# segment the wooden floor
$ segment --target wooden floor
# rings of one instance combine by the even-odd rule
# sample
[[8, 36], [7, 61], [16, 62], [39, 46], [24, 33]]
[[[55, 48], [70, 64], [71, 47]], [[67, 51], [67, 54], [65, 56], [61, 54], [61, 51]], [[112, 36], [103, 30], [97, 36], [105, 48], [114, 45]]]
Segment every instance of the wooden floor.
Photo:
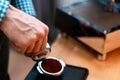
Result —
[[9, 66], [9, 72], [11, 80], [24, 80], [24, 79], [27, 75], [35, 63], [34, 61], [33, 61], [29, 58], [21, 54], [16, 52], [12, 47], [10, 50]]

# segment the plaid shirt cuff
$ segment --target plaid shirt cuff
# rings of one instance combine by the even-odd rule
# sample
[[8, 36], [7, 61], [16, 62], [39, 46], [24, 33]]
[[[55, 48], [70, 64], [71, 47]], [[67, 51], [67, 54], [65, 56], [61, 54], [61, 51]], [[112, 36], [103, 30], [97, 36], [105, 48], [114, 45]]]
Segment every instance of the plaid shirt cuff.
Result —
[[23, 11], [28, 14], [35, 16], [36, 16], [36, 14], [32, 0], [13, 0], [13, 5], [17, 8]]
[[9, 7], [10, 3], [8, 1], [4, 0], [0, 0], [0, 24], [1, 24], [3, 20], [6, 15], [6, 13]]

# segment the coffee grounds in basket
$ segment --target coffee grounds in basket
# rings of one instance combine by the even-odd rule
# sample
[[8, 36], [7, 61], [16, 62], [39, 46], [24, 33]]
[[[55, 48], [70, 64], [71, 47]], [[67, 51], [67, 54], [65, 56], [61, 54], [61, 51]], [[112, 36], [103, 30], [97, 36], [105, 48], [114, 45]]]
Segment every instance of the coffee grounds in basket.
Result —
[[51, 73], [55, 73], [60, 71], [62, 66], [61, 65], [57, 60], [51, 59], [47, 59], [43, 60], [42, 64], [42, 68], [46, 71]]

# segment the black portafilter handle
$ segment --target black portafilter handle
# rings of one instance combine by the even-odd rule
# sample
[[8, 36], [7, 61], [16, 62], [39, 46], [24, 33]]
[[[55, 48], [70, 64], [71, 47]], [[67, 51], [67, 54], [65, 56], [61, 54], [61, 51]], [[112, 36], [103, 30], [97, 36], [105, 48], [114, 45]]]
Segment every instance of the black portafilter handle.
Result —
[[51, 48], [48, 42], [46, 45], [46, 48], [42, 54], [41, 52], [41, 55], [34, 56], [30, 57], [33, 58], [31, 59], [37, 62], [42, 60], [46, 58], [45, 57], [50, 51], [51, 53]]

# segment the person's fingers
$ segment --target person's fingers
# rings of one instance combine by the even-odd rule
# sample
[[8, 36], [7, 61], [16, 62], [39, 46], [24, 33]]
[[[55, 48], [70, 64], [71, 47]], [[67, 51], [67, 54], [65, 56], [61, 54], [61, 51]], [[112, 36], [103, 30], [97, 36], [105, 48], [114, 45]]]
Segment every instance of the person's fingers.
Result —
[[33, 55], [35, 55], [41, 52], [40, 50], [39, 52], [39, 49], [42, 45], [45, 35], [45, 33], [44, 29], [40, 28], [38, 29], [41, 30], [36, 33], [37, 37], [37, 40], [33, 49], [32, 54]]
[[36, 47], [34, 50], [36, 53], [36, 55], [41, 55], [39, 54], [43, 55], [40, 53], [43, 53], [46, 47], [47, 40], [48, 32], [48, 28], [46, 27], [43, 28], [44, 32], [43, 38], [42, 42], [39, 43], [42, 45], [37, 45], [40, 47]]
[[[42, 51], [41, 53], [42, 53], [45, 51], [47, 43], [47, 38], [46, 36], [42, 44], [43, 45], [39, 48], [39, 52]], [[38, 55], [39, 55], [39, 54], [38, 53]], [[43, 54], [41, 54], [41, 55], [42, 55]]]
[[[48, 34], [49, 30], [49, 28], [45, 25], [43, 28], [45, 32], [45, 36], [43, 40], [42, 46], [39, 48], [39, 52], [44, 53], [45, 49], [46, 49], [47, 41]], [[40, 55], [40, 53], [36, 54], [39, 55]], [[41, 53], [41, 55], [42, 55], [42, 54]]]
[[43, 42], [39, 39], [36, 43], [32, 52], [33, 55], [37, 55], [38, 54], [42, 52], [40, 51], [39, 50], [39, 49], [42, 45]]
[[32, 56], [32, 52], [34, 48], [35, 44], [35, 43], [32, 42], [30, 46], [29, 44], [29, 47], [26, 49], [25, 54], [27, 56]]
[[[37, 40], [37, 36], [35, 34], [31, 34], [31, 35], [26, 37], [26, 42], [25, 43], [27, 44], [26, 49], [24, 52], [25, 55], [27, 56], [31, 56], [32, 54], [32, 52], [34, 48], [35, 44]], [[25, 47], [24, 45], [23, 47]]]

